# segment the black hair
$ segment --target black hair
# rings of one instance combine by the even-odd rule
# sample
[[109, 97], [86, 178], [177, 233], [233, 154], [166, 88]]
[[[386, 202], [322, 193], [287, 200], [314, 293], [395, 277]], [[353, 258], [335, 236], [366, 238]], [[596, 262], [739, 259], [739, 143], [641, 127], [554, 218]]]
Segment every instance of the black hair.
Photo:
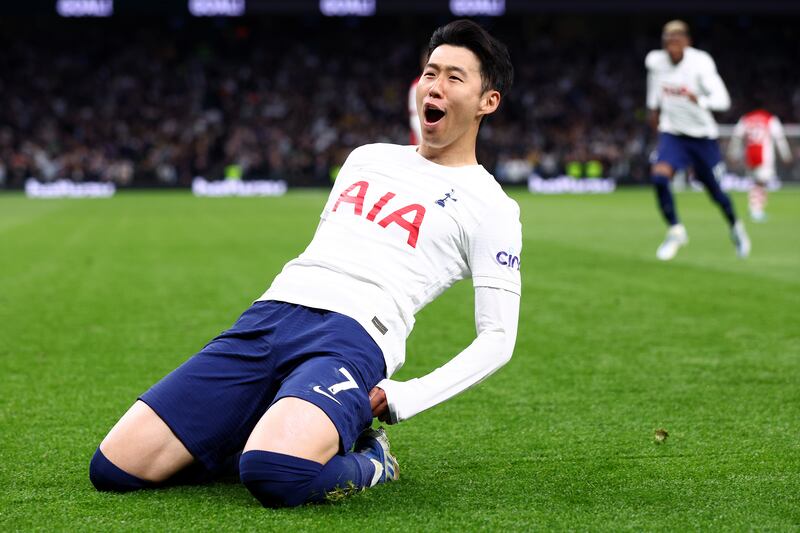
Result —
[[498, 91], [504, 96], [513, 83], [514, 70], [512, 65], [507, 47], [475, 22], [465, 19], [460, 19], [438, 28], [433, 34], [428, 45], [428, 59], [436, 48], [442, 45], [449, 45], [467, 48], [476, 55], [480, 63], [482, 86], [482, 92], [493, 89]]

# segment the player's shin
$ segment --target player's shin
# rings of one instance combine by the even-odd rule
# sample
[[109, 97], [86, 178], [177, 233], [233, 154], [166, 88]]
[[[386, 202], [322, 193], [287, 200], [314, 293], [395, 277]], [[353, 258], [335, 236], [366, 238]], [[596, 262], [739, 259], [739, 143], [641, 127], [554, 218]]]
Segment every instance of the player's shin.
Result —
[[767, 191], [765, 187], [757, 183], [749, 190], [748, 201], [751, 218], [755, 221], [759, 222], [764, 220], [764, 217], [767, 200]]
[[734, 226], [737, 220], [734, 207], [730, 197], [722, 190], [720, 184], [711, 171], [698, 167], [696, 170], [697, 177], [703, 185], [711, 198], [719, 207], [731, 227]]
[[671, 226], [678, 224], [678, 220], [673, 195], [670, 186], [669, 180], [666, 176], [655, 174], [651, 178], [654, 185], [657, 199], [660, 210], [666, 222]]

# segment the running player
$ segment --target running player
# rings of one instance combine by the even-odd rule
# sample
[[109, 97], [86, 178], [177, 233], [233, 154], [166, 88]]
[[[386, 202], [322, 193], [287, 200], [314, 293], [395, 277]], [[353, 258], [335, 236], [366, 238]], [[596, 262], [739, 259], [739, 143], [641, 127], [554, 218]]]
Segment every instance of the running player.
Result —
[[[507, 49], [475, 23], [461, 19], [436, 30], [429, 43], [428, 58], [416, 94], [422, 128], [421, 146], [365, 145], [352, 152], [339, 173], [311, 243], [299, 257], [289, 262], [264, 294], [231, 327], [142, 395], [102, 441], [90, 463], [90, 478], [99, 490], [127, 491], [180, 482], [198, 482], [215, 477], [240, 451], [240, 480], [264, 506], [292, 506], [325, 500], [331, 493], [344, 494], [398, 478], [398, 468], [383, 431], [370, 429], [373, 417], [389, 423], [401, 422], [477, 384], [508, 361], [515, 345], [519, 307], [521, 234], [518, 207], [475, 159], [476, 137], [483, 118], [496, 110], [514, 77]], [[459, 280], [469, 276], [474, 285], [477, 336], [472, 344], [431, 374], [403, 382], [389, 379], [405, 360], [405, 342], [414, 324], [414, 314]]]
[[647, 106], [651, 113], [651, 122], [659, 133], [659, 141], [651, 171], [651, 178], [654, 183], [659, 207], [669, 227], [665, 239], [656, 252], [659, 260], [671, 260], [688, 241], [686, 229], [679, 221], [670, 184], [675, 171], [691, 166], [697, 179], [703, 184], [713, 201], [718, 204], [730, 226], [730, 234], [739, 257], [748, 257], [750, 250], [750, 242], [743, 224], [736, 216], [730, 197], [721, 190], [719, 183], [724, 167], [718, 143], [718, 127], [711, 111], [726, 111], [730, 106], [730, 97], [710, 55], [691, 46], [688, 24], [679, 20], [672, 20], [664, 26], [662, 34], [663, 49], [650, 51], [645, 60], [648, 73], [647, 82]]
[[765, 210], [767, 202], [768, 186], [777, 179], [775, 155], [776, 148], [780, 153], [782, 160], [787, 164], [791, 163], [792, 155], [780, 120], [774, 115], [763, 109], [757, 109], [742, 116], [735, 126], [729, 147], [729, 158], [743, 160], [749, 175], [753, 180], [753, 185], [749, 192], [748, 201], [751, 218], [757, 222], [766, 220]]

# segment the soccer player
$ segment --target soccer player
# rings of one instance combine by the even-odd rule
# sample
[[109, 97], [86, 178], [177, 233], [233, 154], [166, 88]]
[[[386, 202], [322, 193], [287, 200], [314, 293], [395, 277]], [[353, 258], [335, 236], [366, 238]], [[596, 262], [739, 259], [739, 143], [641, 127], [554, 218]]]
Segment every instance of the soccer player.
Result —
[[663, 49], [650, 51], [645, 60], [647, 71], [647, 106], [651, 113], [651, 122], [659, 133], [659, 141], [651, 171], [651, 178], [654, 183], [659, 207], [669, 227], [665, 239], [656, 252], [659, 260], [672, 260], [680, 248], [689, 242], [685, 227], [679, 221], [670, 184], [674, 172], [691, 166], [697, 179], [703, 184], [713, 201], [718, 204], [730, 226], [731, 237], [739, 257], [746, 258], [750, 251], [750, 242], [743, 224], [736, 216], [730, 197], [722, 191], [718, 181], [725, 169], [718, 143], [718, 127], [711, 111], [726, 111], [730, 106], [730, 97], [710, 55], [691, 46], [688, 24], [679, 20], [673, 20], [664, 25], [662, 35]]
[[[436, 30], [429, 43], [427, 61], [416, 92], [423, 134], [421, 146], [367, 145], [353, 150], [339, 173], [311, 243], [299, 257], [289, 262], [264, 294], [228, 329], [142, 395], [102, 441], [90, 463], [90, 479], [99, 490], [123, 491], [210, 479], [238, 460], [241, 481], [264, 506], [294, 506], [360, 490], [398, 478], [398, 468], [384, 431], [370, 429], [373, 417], [390, 424], [406, 420], [480, 382], [510, 360], [516, 337], [520, 295], [521, 228], [518, 207], [475, 159], [476, 137], [483, 118], [495, 111], [512, 82], [513, 70], [506, 48], [475, 23], [461, 19]], [[404, 382], [389, 379], [405, 360], [405, 342], [414, 324], [414, 314], [460, 279], [473, 278], [477, 339], [447, 363], [427, 375]]]
[[[763, 222], [766, 218], [767, 188], [771, 182], [777, 180], [775, 157], [776, 148], [780, 153], [782, 160], [787, 164], [792, 162], [792, 154], [781, 123], [778, 117], [763, 109], [757, 109], [742, 116], [735, 126], [729, 147], [729, 156], [733, 159], [743, 159], [749, 175], [753, 180], [753, 185], [749, 192], [748, 199], [750, 215], [755, 222]], [[744, 150], [741, 149], [744, 141]]]

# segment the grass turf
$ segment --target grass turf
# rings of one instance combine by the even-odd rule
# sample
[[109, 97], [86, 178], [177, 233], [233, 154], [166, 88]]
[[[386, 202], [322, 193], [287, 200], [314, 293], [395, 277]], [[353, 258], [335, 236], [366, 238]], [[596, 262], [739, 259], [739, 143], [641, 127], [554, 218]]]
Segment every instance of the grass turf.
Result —
[[[241, 485], [226, 483], [116, 495], [95, 493], [87, 478], [87, 465], [96, 445], [136, 396], [236, 319], [286, 262], [302, 250], [312, 234], [325, 196], [320, 192], [293, 193], [281, 199], [195, 199], [184, 193], [126, 193], [109, 200], [28, 200], [15, 194], [0, 196], [0, 524], [1, 530], [398, 530], [750, 530], [798, 530], [800, 520], [800, 191], [786, 190], [770, 196], [769, 223], [749, 226], [754, 245], [751, 259], [737, 261], [721, 216], [702, 194], [679, 194], [677, 203], [692, 240], [671, 264], [658, 263], [653, 254], [664, 233], [650, 191], [631, 190], [595, 197], [514, 195], [521, 205], [524, 231], [522, 312], [515, 356], [507, 366], [479, 387], [389, 430], [402, 470], [401, 480], [335, 504], [287, 510], [263, 510]], [[472, 340], [474, 332], [470, 283], [461, 283], [420, 313], [399, 380], [420, 375], [440, 365]], [[670, 432], [664, 444], [653, 442], [658, 427]]]

